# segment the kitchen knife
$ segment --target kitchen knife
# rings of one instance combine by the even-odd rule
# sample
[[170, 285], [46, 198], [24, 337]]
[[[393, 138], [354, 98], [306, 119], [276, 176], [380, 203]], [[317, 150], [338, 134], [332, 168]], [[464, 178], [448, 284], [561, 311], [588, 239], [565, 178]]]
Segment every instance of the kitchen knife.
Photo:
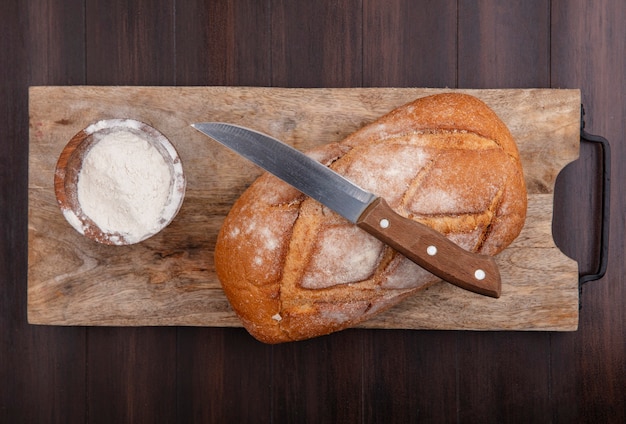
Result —
[[210, 122], [192, 124], [194, 128], [263, 168], [309, 196], [330, 208], [433, 274], [463, 289], [496, 298], [500, 296], [501, 282], [498, 267], [493, 257], [469, 252], [457, 245], [435, 230], [394, 212], [384, 199], [362, 189], [339, 174], [294, 148], [260, 132], [227, 123]]

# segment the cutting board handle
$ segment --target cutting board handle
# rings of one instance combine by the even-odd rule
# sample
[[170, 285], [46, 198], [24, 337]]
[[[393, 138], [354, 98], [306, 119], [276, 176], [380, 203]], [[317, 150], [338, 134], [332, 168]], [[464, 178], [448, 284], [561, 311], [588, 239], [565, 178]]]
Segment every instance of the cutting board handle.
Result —
[[600, 147], [602, 155], [602, 164], [603, 168], [602, 175], [602, 216], [598, 265], [595, 271], [587, 273], [581, 273], [579, 276], [579, 286], [582, 292], [582, 285], [588, 282], [597, 280], [603, 277], [606, 272], [608, 263], [609, 230], [610, 224], [610, 187], [611, 165], [611, 156], [610, 145], [607, 139], [600, 136], [588, 134], [585, 130], [584, 113], [584, 107], [581, 106], [581, 125], [580, 138], [581, 142], [595, 143]]

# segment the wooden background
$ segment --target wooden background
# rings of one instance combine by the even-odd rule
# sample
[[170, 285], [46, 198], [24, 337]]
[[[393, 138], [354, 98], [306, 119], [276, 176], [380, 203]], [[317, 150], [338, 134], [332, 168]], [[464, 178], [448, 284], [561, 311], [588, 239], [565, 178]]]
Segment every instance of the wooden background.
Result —
[[[477, 0], [323, 0], [319, 1], [239, 0], [234, 1], [8, 0], [0, 2], [0, 327], [0, 423], [229, 422], [320, 423], [495, 422], [626, 422], [626, 290], [624, 286], [624, 199], [619, 182], [626, 177], [623, 136], [626, 129], [626, 3], [621, 0]], [[506, 88], [581, 88], [588, 132], [609, 138], [614, 155], [609, 271], [604, 278], [583, 287], [579, 331], [571, 333], [476, 332], [355, 329], [305, 342], [274, 346], [260, 345], [242, 329], [177, 327], [99, 328], [34, 326], [26, 322], [27, 251], [28, 87], [32, 85], [237, 85], [297, 87], [411, 87]], [[580, 160], [567, 167], [557, 180], [554, 234], [558, 245], [587, 271], [595, 268], [598, 221], [598, 150], [584, 144]]]

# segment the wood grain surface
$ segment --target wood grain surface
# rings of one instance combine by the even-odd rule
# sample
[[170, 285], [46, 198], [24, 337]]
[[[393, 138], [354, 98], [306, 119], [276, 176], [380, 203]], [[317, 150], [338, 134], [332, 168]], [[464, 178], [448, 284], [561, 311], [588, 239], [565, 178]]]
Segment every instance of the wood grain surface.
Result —
[[[213, 248], [221, 223], [238, 196], [262, 171], [189, 127], [192, 122], [223, 121], [247, 126], [272, 135], [302, 150], [321, 144], [338, 141], [366, 123], [417, 97], [451, 90], [375, 88], [361, 89], [294, 89], [238, 87], [79, 87], [32, 87], [30, 91], [31, 129], [29, 181], [29, 261], [28, 314], [30, 323], [64, 325], [163, 325], [240, 326], [216, 278], [213, 262]], [[441, 282], [361, 326], [373, 328], [576, 330], [578, 317], [578, 266], [555, 246], [551, 235], [553, 194], [556, 177], [563, 167], [578, 157], [580, 93], [576, 90], [465, 90], [487, 102], [508, 125], [519, 146], [529, 193], [528, 220], [519, 238], [497, 258], [503, 281], [502, 297], [496, 301]], [[100, 119], [130, 118], [145, 122], [165, 134], [178, 150], [187, 176], [186, 199], [175, 221], [159, 235], [133, 246], [101, 246], [81, 236], [67, 224], [57, 208], [51, 187], [56, 160], [68, 141], [85, 127]]]

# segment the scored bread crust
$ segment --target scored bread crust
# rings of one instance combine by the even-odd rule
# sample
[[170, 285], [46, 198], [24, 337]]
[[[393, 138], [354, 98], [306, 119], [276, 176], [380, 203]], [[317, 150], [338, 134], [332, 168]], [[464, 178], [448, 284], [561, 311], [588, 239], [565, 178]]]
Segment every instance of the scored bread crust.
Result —
[[[216, 272], [231, 305], [251, 335], [268, 344], [311, 338], [354, 326], [440, 280], [329, 209], [266, 172], [246, 190], [233, 206], [218, 235], [215, 252]], [[396, 109], [339, 142], [318, 147], [306, 153], [364, 188], [384, 198], [397, 213], [432, 227], [465, 249], [489, 255], [496, 255], [517, 237], [525, 221], [527, 198], [522, 168], [517, 147], [507, 127], [488, 106], [472, 95], [447, 93], [420, 98]]]

